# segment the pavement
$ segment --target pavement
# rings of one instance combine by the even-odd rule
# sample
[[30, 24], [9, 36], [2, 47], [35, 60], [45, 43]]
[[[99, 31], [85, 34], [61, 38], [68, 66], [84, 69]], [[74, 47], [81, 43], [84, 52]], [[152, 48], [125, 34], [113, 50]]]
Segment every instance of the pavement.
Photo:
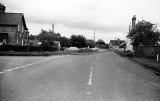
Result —
[[[153, 72], [149, 71], [130, 61], [125, 58], [121, 57], [113, 52], [110, 51], [106, 52], [102, 52], [93, 54], [85, 55], [68, 55], [60, 56], [38, 57], [22, 57], [14, 57], [9, 61], [9, 57], [0, 57], [0, 61], [4, 59], [9, 62], [3, 62], [3, 68], [0, 73], [0, 101], [160, 101], [160, 77], [154, 74]], [[25, 61], [27, 62], [17, 62], [20, 65], [12, 65], [13, 59], [18, 60]], [[6, 66], [7, 63], [11, 64]]]

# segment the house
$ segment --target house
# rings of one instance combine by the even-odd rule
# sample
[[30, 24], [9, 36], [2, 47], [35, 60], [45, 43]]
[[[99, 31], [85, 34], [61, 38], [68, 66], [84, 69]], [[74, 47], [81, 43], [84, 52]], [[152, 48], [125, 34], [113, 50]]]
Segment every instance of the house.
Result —
[[32, 46], [39, 46], [43, 43], [36, 39], [32, 39], [34, 40], [29, 40], [29, 45]]
[[54, 44], [57, 49], [60, 50], [61, 44], [60, 46], [60, 41], [54, 41]]
[[0, 2], [0, 45], [15, 45], [24, 46], [28, 44], [27, 39], [29, 35], [25, 20], [24, 15], [23, 13], [6, 13], [5, 11], [6, 7], [2, 4]]
[[122, 40], [118, 39], [116, 40], [110, 40], [109, 45], [109, 49], [111, 49], [115, 50], [119, 49], [119, 46], [125, 43], [125, 40]]
[[[134, 52], [134, 51], [131, 39], [128, 37], [128, 34], [126, 37], [126, 51]], [[129, 28], [129, 32], [134, 29], [136, 28], [136, 17], [135, 14], [132, 18], [132, 26], [130, 23]]]

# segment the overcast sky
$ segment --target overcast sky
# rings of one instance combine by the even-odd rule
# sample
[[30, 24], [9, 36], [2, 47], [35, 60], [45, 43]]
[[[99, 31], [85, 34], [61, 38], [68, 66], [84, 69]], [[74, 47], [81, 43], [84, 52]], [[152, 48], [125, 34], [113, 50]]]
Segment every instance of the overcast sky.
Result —
[[59, 33], [63, 36], [69, 37], [73, 34], [79, 35], [83, 35], [88, 39], [93, 39], [94, 31], [93, 31], [95, 28], [96, 32], [96, 40], [98, 39], [102, 39], [106, 42], [109, 43], [110, 40], [114, 40], [115, 38], [126, 39], [126, 36], [128, 32], [128, 27], [130, 23], [133, 16], [134, 15], [136, 15], [137, 19], [137, 21], [142, 19], [145, 20], [149, 21], [153, 23], [158, 23], [158, 26], [160, 26], [160, 0], [1, 0], [1, 4], [2, 2], [6, 7], [6, 12], [24, 13], [26, 22], [29, 29], [30, 34], [32, 34], [36, 35], [40, 33], [41, 29], [48, 30], [52, 28], [51, 24], [55, 24], [55, 33]]

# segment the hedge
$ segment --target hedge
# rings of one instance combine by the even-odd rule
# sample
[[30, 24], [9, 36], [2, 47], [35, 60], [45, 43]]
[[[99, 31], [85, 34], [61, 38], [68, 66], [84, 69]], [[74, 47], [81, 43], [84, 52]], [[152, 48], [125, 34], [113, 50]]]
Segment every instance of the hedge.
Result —
[[0, 50], [1, 52], [4, 51], [10, 52], [8, 51], [17, 52], [27, 52], [27, 51], [31, 52], [38, 51], [38, 52], [43, 51], [55, 51], [59, 50], [55, 47], [48, 47], [34, 46], [23, 46], [9, 45], [4, 45], [0, 46]]

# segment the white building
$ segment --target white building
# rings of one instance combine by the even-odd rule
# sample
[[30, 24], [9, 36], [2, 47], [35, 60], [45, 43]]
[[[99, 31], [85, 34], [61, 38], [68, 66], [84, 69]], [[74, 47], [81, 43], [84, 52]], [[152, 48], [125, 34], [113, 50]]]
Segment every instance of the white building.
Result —
[[[128, 38], [128, 36], [126, 36], [126, 51], [134, 52], [134, 51], [131, 39]], [[133, 29], [137, 28], [136, 27], [136, 16], [134, 15], [132, 19], [132, 26], [130, 23], [129, 28], [129, 32]]]

